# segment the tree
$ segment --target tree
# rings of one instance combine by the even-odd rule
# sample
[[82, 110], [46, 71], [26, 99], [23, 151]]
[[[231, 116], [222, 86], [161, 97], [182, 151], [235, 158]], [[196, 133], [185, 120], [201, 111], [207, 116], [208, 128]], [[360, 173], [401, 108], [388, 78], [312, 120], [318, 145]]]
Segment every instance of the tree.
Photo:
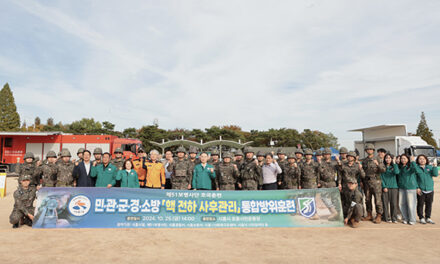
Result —
[[79, 121], [75, 121], [71, 123], [68, 127], [68, 131], [72, 133], [81, 134], [100, 134], [102, 131], [102, 126], [100, 122], [96, 121], [92, 118], [84, 118]]
[[34, 123], [36, 127], [41, 125], [41, 119], [37, 116], [35, 119]]
[[4, 131], [17, 130], [20, 128], [20, 117], [18, 113], [13, 94], [7, 82], [0, 91], [0, 131]]
[[127, 128], [125, 129], [124, 129], [122, 133], [125, 138], [137, 138], [138, 136], [138, 132], [137, 134], [136, 128]]
[[47, 124], [45, 124], [49, 127], [53, 127], [54, 125], [54, 119], [52, 118], [48, 118], [47, 120]]
[[416, 135], [421, 137], [424, 140], [430, 145], [435, 146], [433, 147], [438, 148], [437, 145], [436, 141], [434, 140], [432, 131], [429, 129], [425, 116], [424, 112], [422, 112], [421, 115], [421, 119], [418, 125]]

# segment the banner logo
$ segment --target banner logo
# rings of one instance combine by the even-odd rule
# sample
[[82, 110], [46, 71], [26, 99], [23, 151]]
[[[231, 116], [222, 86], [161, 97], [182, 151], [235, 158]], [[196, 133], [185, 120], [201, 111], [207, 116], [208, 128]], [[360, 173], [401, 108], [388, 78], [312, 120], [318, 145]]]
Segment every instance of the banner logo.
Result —
[[68, 205], [69, 211], [73, 216], [77, 216], [78, 217], [86, 215], [89, 211], [91, 207], [91, 203], [89, 198], [83, 195], [79, 195], [72, 198]]
[[301, 215], [302, 215], [307, 218], [308, 218], [312, 217], [315, 213], [316, 211], [316, 207], [315, 198], [298, 198], [298, 201]]

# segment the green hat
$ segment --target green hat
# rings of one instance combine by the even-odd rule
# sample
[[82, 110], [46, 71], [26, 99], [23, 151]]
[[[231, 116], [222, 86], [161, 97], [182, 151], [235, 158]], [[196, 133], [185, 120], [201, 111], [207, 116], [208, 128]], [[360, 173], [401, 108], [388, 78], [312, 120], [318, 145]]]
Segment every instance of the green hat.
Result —
[[79, 148], [77, 152], [77, 154], [84, 153], [85, 149], [83, 148]]
[[71, 154], [69, 150], [67, 149], [63, 149], [61, 152], [61, 157], [71, 157]]
[[277, 156], [278, 154], [282, 154], [286, 155], [286, 152], [281, 148], [277, 150]]
[[97, 154], [102, 154], [103, 152], [102, 148], [98, 147], [94, 149], [93, 153], [94, 155]]
[[219, 156], [220, 153], [218, 149], [215, 149], [211, 151], [211, 156], [215, 155]]
[[21, 177], [21, 181], [28, 180], [30, 181], [32, 178], [32, 176], [30, 175], [25, 175]]
[[296, 159], [296, 156], [294, 152], [290, 152], [289, 154], [288, 152], [287, 158], [289, 159], [293, 158]]
[[241, 149], [239, 149], [235, 152], [235, 156], [243, 156], [244, 155]]
[[123, 153], [123, 152], [122, 148], [116, 148], [114, 152], [115, 153]]
[[232, 160], [233, 156], [232, 153], [228, 152], [227, 152], [223, 154], [223, 158], [231, 158]]
[[245, 154], [250, 153], [254, 153], [254, 151], [252, 147], [246, 147], [244, 150], [244, 152]]
[[368, 142], [365, 146], [365, 150], [369, 150], [370, 149], [374, 150], [375, 149], [373, 144], [369, 143]]
[[30, 158], [35, 159], [34, 154], [31, 152], [26, 152], [23, 159], [25, 160], [26, 159]]
[[197, 155], [198, 149], [195, 147], [191, 146], [189, 149], [189, 153], [191, 154], [192, 153], [196, 153]]
[[348, 153], [348, 149], [344, 147], [341, 147], [339, 151], [339, 154], [347, 154]]
[[319, 149], [315, 151], [315, 156], [322, 156], [323, 152], [323, 151]]
[[304, 154], [303, 150], [299, 148], [300, 149], [296, 149], [295, 154], [299, 153], [304, 155]]
[[57, 156], [55, 152], [56, 151], [49, 151], [46, 156], [47, 158], [51, 158], [50, 157], [56, 158]]
[[262, 152], [264, 151], [258, 151], [256, 155], [258, 157], [264, 156], [263, 157], [266, 155]]
[[181, 146], [177, 148], [176, 153], [186, 153], [186, 149], [182, 146]]
[[305, 155], [313, 155], [313, 151], [310, 149], [305, 149], [304, 154]]
[[331, 156], [332, 152], [330, 148], [325, 148], [323, 152], [323, 154], [330, 154]]
[[357, 155], [356, 154], [354, 151], [349, 151], [347, 155], [347, 156], [351, 156], [355, 158], [356, 158]]

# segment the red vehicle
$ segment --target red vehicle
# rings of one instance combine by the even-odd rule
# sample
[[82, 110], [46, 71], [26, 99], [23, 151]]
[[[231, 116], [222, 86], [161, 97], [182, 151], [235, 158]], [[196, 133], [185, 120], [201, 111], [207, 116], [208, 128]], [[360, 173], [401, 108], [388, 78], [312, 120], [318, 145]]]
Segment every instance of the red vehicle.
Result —
[[4, 164], [9, 165], [10, 171], [13, 171], [16, 163], [22, 163], [25, 152], [32, 152], [37, 157], [41, 159], [45, 158], [47, 153], [52, 150], [58, 153], [63, 148], [67, 148], [71, 153], [73, 159], [77, 159], [77, 152], [79, 148], [84, 148], [90, 150], [93, 154], [93, 150], [98, 147], [102, 148], [103, 152], [108, 152], [113, 153], [116, 148], [122, 148], [124, 156], [128, 158], [135, 156], [138, 149], [142, 144], [140, 140], [120, 138], [112, 135], [79, 135], [67, 134], [60, 132], [0, 132], [0, 164]]

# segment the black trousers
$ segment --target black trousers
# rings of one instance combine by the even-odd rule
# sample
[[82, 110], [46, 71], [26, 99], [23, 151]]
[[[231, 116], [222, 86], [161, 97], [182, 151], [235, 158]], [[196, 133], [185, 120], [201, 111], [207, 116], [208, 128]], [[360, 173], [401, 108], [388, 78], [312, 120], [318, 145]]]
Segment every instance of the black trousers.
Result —
[[171, 179], [169, 178], [167, 178], [166, 181], [165, 185], [165, 189], [172, 189]]
[[[417, 195], [417, 213], [419, 218], [431, 218], [432, 204], [433, 202], [434, 192], [428, 193], [423, 193], [422, 191], [421, 195]], [[425, 214], [423, 214], [423, 208], [425, 205]]]
[[267, 184], [263, 184], [263, 190], [277, 190], [278, 188], [277, 182], [273, 183]]

